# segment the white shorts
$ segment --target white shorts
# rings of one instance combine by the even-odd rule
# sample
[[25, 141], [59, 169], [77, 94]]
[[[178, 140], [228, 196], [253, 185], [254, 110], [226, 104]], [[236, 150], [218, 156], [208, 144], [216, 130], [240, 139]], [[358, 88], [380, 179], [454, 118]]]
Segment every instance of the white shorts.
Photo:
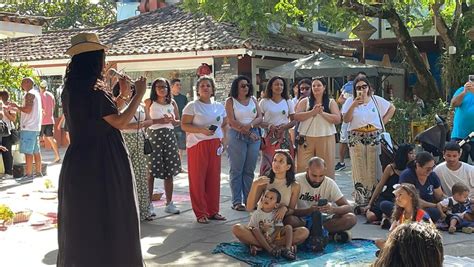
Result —
[[348, 123], [343, 122], [341, 126], [340, 137], [340, 138], [339, 142], [342, 143], [348, 143]]

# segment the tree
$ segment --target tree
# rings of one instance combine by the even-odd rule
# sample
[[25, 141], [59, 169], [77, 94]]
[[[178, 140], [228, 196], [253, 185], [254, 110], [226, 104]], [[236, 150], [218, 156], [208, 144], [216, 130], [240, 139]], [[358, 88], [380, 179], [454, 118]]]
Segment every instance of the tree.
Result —
[[58, 1], [36, 0], [24, 0], [22, 1], [9, 1], [2, 7], [2, 11], [17, 13], [21, 15], [27, 15], [51, 17], [57, 18], [44, 27], [45, 31], [76, 28], [87, 28], [103, 26], [111, 23], [116, 22], [116, 8], [114, 0], [101, 0], [96, 4], [91, 4], [89, 0]]
[[39, 82], [39, 78], [34, 74], [33, 69], [25, 65], [15, 66], [11, 65], [8, 61], [0, 60], [0, 90], [8, 90], [11, 100], [15, 102], [19, 100], [22, 93], [21, 88], [21, 82], [24, 77], [32, 77], [37, 85]]
[[[426, 30], [431, 29], [434, 21], [443, 43], [444, 50], [447, 51], [450, 45], [455, 45], [460, 50], [470, 49], [471, 45], [460, 45], [459, 41], [470, 26], [464, 22], [473, 12], [474, 0], [401, 0], [397, 1], [385, 0], [339, 0], [335, 1], [327, 0], [262, 0], [258, 1], [248, 0], [184, 0], [184, 7], [194, 12], [199, 12], [210, 15], [221, 21], [227, 21], [237, 24], [242, 30], [244, 34], [250, 34], [254, 31], [262, 35], [268, 32], [269, 26], [276, 27], [284, 33], [288, 25], [302, 25], [310, 30], [316, 21], [322, 22], [332, 30], [350, 30], [360, 21], [360, 17], [387, 19], [396, 37], [398, 45], [406, 62], [418, 77], [418, 83], [422, 96], [429, 99], [439, 97], [441, 93], [431, 73], [424, 63], [418, 50], [410, 34], [410, 29], [421, 27]], [[455, 75], [459, 70], [453, 67], [458, 60], [458, 56], [448, 56], [446, 65], [443, 69], [445, 80], [445, 91], [449, 90], [454, 85], [462, 83]]]

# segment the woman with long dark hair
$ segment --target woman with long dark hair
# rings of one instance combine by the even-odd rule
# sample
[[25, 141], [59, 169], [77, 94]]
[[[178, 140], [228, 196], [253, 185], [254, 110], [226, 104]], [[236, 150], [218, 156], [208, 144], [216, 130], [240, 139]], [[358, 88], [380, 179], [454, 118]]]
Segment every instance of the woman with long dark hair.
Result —
[[[280, 193], [281, 197], [280, 205], [275, 213], [275, 221], [282, 222], [289, 211], [291, 212], [295, 209], [300, 189], [300, 185], [295, 180], [294, 164], [290, 153], [286, 150], [276, 150], [272, 159], [272, 167], [265, 177], [263, 176], [255, 180], [252, 185], [247, 201], [246, 210], [252, 212], [257, 206], [257, 204], [267, 190], [274, 188]], [[239, 224], [233, 226], [232, 232], [242, 243], [255, 246], [259, 246], [259, 245], [251, 231], [247, 226]], [[304, 227], [298, 227], [293, 229], [293, 244], [299, 244], [305, 241], [309, 234], [309, 230]]]
[[240, 211], [245, 211], [244, 203], [246, 203], [248, 194], [254, 178], [254, 173], [257, 163], [260, 145], [260, 137], [258, 128], [256, 127], [262, 120], [261, 112], [256, 100], [253, 96], [253, 86], [248, 78], [244, 76], [239, 76], [232, 82], [230, 96], [226, 101], [225, 106], [228, 120], [230, 128], [228, 132], [228, 148], [227, 152], [230, 165], [230, 186], [232, 193], [232, 209]]
[[[334, 166], [335, 158], [336, 143], [335, 139], [336, 129], [335, 124], [340, 124], [341, 116], [338, 106], [335, 100], [330, 98], [326, 86], [326, 79], [322, 77], [313, 78], [311, 94], [299, 102], [294, 119], [300, 122], [298, 129], [299, 134], [297, 143], [298, 147], [297, 152], [297, 173], [306, 171], [308, 160], [315, 156], [323, 158], [328, 166]], [[327, 168], [327, 176], [335, 180], [335, 172], [334, 168]]]
[[349, 133], [349, 144], [350, 156], [352, 164], [352, 177], [354, 185], [354, 189], [353, 196], [356, 204], [356, 208], [365, 208], [368, 204], [377, 183], [377, 178], [382, 174], [382, 167], [379, 159], [380, 149], [380, 135], [384, 128], [384, 126], [391, 118], [395, 111], [395, 106], [381, 97], [373, 95], [373, 90], [368, 79], [364, 76], [359, 76], [353, 81], [354, 91], [353, 97], [347, 99], [342, 108], [343, 118], [344, 122], [349, 123], [348, 129]]
[[282, 78], [277, 76], [269, 79], [265, 92], [265, 96], [259, 103], [263, 116], [263, 121], [260, 125], [264, 131], [264, 136], [262, 150], [262, 159], [260, 169], [260, 175], [263, 175], [271, 169], [273, 155], [276, 149], [288, 149], [293, 158], [294, 154], [294, 149], [289, 136], [289, 130], [297, 123], [294, 120], [294, 107], [293, 102], [289, 99], [288, 90], [285, 80]]
[[120, 130], [126, 127], [135, 113], [146, 90], [146, 80], [142, 77], [135, 82], [136, 94], [131, 100], [130, 104], [123, 113], [119, 113], [110, 93], [103, 80], [103, 71], [105, 64], [105, 46], [100, 43], [95, 33], [80, 33], [72, 38], [72, 46], [66, 51], [72, 58], [67, 68], [64, 80], [65, 86], [62, 95], [62, 104], [70, 132], [71, 142], [65, 155], [59, 179], [58, 232], [59, 248], [57, 266], [143, 266], [140, 242], [140, 230], [135, 187], [131, 165]]
[[366, 217], [369, 222], [378, 221], [382, 220], [381, 225], [383, 229], [389, 229], [391, 224], [390, 219], [393, 209], [395, 196], [393, 193], [394, 189], [394, 185], [398, 184], [399, 180], [399, 176], [402, 171], [406, 169], [408, 163], [415, 159], [415, 155], [414, 146], [410, 144], [400, 144], [396, 152], [393, 163], [389, 164], [385, 169], [380, 180], [377, 185], [374, 191], [367, 207]]
[[415, 160], [411, 162], [406, 166], [409, 167], [400, 174], [399, 183], [410, 183], [414, 185], [419, 192], [420, 198], [420, 205], [430, 216], [434, 223], [442, 216], [441, 215], [437, 207], [437, 203], [443, 199], [443, 192], [441, 188], [441, 183], [439, 178], [433, 170], [435, 166], [435, 161], [432, 155], [427, 152], [421, 152], [416, 155]]
[[[179, 153], [177, 141], [174, 132], [174, 127], [180, 124], [179, 111], [176, 103], [172, 98], [170, 84], [165, 78], [158, 78], [152, 84], [150, 94], [150, 98], [145, 100], [145, 111], [147, 118], [152, 119], [152, 124], [148, 130], [148, 135], [153, 146], [153, 152], [147, 156], [148, 162], [148, 169], [150, 174], [149, 181], [149, 195], [151, 201], [154, 185], [154, 180], [159, 179], [163, 180], [166, 198], [166, 203], [165, 212], [173, 214], [180, 214], [179, 210], [174, 204], [172, 200], [173, 188], [173, 177], [180, 173], [181, 167], [181, 161], [179, 157]], [[155, 215], [153, 204], [150, 202], [150, 213]]]

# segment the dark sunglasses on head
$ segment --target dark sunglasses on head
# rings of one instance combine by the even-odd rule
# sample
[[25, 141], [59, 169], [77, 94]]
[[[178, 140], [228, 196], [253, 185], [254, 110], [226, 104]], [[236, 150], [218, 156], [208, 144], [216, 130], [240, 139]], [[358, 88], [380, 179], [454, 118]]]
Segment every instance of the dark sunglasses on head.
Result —
[[365, 85], [357, 86], [354, 88], [357, 90], [364, 90], [368, 88], [369, 86], [367, 84], [363, 84]]

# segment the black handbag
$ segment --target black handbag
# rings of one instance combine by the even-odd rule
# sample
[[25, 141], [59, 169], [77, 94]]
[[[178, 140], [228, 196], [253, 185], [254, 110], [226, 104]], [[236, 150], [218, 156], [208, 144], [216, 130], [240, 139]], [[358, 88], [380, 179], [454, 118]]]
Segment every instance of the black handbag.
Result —
[[11, 133], [8, 127], [7, 123], [2, 120], [0, 120], [0, 137], [5, 137], [10, 136]]
[[153, 148], [150, 139], [146, 137], [144, 133], [142, 131], [142, 133], [144, 137], [144, 154], [147, 155], [151, 154], [153, 152]]
[[13, 128], [12, 130], [11, 128], [11, 139], [13, 144], [17, 144], [19, 142], [20, 138], [20, 134], [18, 130]]

